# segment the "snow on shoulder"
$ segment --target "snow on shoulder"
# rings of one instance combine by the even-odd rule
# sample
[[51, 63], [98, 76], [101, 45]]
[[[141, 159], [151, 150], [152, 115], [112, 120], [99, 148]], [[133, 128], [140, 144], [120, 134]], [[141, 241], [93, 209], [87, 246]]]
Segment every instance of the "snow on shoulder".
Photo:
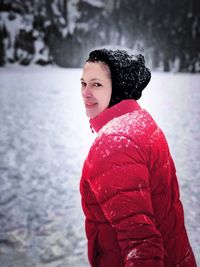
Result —
[[124, 115], [115, 118], [110, 121], [99, 131], [98, 136], [101, 137], [104, 135], [108, 136], [109, 135], [120, 135], [124, 137], [132, 135], [130, 136], [136, 135], [136, 136], [140, 135], [144, 135], [148, 130], [148, 128], [154, 125], [154, 123], [150, 116], [145, 110], [141, 109], [133, 112], [127, 113]]
[[116, 159], [118, 162], [117, 156], [126, 151], [126, 156], [130, 156], [134, 149], [144, 151], [149, 147], [152, 136], [154, 136], [154, 139], [153, 143], [156, 142], [159, 134], [155, 136], [154, 135], [158, 128], [158, 127], [147, 111], [140, 109], [120, 116], [115, 118], [111, 120], [101, 128], [91, 148], [94, 152], [92, 161], [97, 157], [102, 160], [107, 160], [111, 157]]

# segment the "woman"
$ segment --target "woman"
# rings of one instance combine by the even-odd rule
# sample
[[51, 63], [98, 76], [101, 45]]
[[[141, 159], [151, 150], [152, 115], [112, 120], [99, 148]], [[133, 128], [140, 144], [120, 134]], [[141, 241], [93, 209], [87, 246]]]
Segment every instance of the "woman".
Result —
[[159, 267], [163, 266], [196, 267], [194, 256], [188, 238], [184, 224], [183, 208], [179, 198], [179, 189], [174, 164], [164, 134], [149, 114], [139, 106], [136, 100], [140, 98], [143, 90], [151, 79], [151, 73], [145, 66], [145, 61], [142, 55], [133, 56], [122, 50], [115, 51], [104, 49], [92, 51], [83, 69], [81, 81], [82, 87], [82, 95], [87, 115], [90, 119], [91, 128], [99, 134], [93, 143], [83, 167], [80, 189], [82, 197], [82, 205], [86, 218], [85, 226], [88, 243], [88, 253], [89, 261], [92, 267], [139, 267]]

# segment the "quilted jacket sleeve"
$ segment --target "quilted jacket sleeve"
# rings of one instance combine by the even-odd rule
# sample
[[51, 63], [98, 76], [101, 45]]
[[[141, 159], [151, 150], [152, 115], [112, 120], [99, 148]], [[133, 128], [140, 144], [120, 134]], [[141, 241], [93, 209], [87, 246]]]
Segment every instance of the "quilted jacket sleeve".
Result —
[[96, 197], [100, 205], [105, 216], [117, 233], [117, 236], [124, 260], [125, 267], [140, 267], [163, 267], [164, 253], [163, 243], [161, 235], [156, 227], [154, 213], [152, 205], [150, 187], [148, 165], [146, 153], [131, 140], [122, 136], [110, 135], [98, 142], [94, 148], [92, 160], [90, 160], [91, 174], [89, 182], [90, 186]]

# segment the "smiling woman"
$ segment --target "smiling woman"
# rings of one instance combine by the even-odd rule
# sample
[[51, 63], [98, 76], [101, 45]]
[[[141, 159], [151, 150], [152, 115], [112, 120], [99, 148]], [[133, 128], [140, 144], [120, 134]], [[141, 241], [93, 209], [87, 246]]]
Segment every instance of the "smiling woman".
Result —
[[89, 118], [93, 118], [97, 116], [97, 115], [108, 107], [110, 102], [111, 97], [112, 87], [110, 72], [109, 67], [105, 64], [103, 63], [87, 62], [84, 67], [83, 70], [83, 74], [81, 80], [82, 89], [81, 90], [86, 110], [86, 113]]
[[179, 193], [179, 187], [173, 160], [164, 134], [147, 111], [141, 108], [136, 100], [140, 99], [142, 92], [151, 79], [151, 73], [145, 65], [145, 61], [142, 55], [130, 55], [124, 50], [115, 50], [99, 49], [91, 52], [83, 69], [82, 82], [82, 95], [87, 115], [90, 119], [91, 127], [97, 132], [97, 136], [92, 145], [83, 167], [80, 188], [82, 199], [82, 206], [86, 217], [85, 226], [88, 243], [88, 257], [92, 267], [108, 267], [112, 266], [119, 267], [165, 267], [196, 267], [195, 259], [189, 241], [184, 222], [184, 215]]

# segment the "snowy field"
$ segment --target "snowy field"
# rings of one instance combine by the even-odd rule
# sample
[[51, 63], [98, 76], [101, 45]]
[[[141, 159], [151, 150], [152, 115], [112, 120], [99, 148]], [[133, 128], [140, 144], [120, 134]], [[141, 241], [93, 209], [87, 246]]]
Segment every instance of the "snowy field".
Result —
[[[85, 235], [84, 230], [84, 219], [81, 208], [79, 192], [79, 181], [83, 161], [94, 136], [90, 130], [80, 95], [80, 85], [81, 69], [63, 69], [55, 67], [40, 67], [36, 66], [28, 67], [8, 66], [0, 70], [0, 267], [84, 267], [88, 266]], [[140, 104], [149, 111], [166, 134], [176, 166], [180, 185], [181, 197], [184, 205], [186, 224], [193, 249], [199, 266], [200, 265], [200, 154], [200, 74], [177, 74], [153, 73], [151, 83], [145, 90]]]

